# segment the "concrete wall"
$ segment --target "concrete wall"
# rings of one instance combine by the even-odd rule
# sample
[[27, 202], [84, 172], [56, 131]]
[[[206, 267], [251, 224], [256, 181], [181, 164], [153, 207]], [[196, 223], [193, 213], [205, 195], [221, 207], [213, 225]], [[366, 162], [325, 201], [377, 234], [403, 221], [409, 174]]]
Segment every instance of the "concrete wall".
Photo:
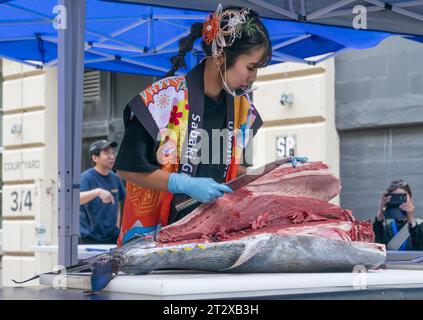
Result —
[[[294, 154], [300, 156], [307, 156], [310, 161], [322, 161], [328, 164], [333, 174], [339, 178], [339, 138], [335, 126], [334, 65], [334, 60], [330, 59], [315, 66], [295, 63], [288, 63], [273, 65], [260, 70], [255, 84], [258, 88], [254, 93], [254, 103], [263, 118], [264, 124], [254, 140], [254, 165], [260, 165], [272, 161], [278, 157], [276, 150], [276, 140], [282, 136], [295, 136], [296, 140]], [[280, 100], [283, 93], [293, 95], [293, 105], [281, 105]], [[339, 203], [339, 197], [336, 197], [332, 202]]]
[[[57, 244], [57, 155], [57, 86], [57, 72], [55, 68], [50, 68], [44, 71], [40, 70], [7, 60], [3, 60], [3, 93], [2, 97], [3, 111], [3, 129], [2, 144], [4, 148], [2, 156], [2, 182], [4, 183], [2, 191], [2, 239], [4, 255], [2, 260], [3, 276], [3, 285], [13, 285], [12, 279], [25, 279], [41, 272], [49, 272], [57, 263], [57, 259], [48, 255], [41, 255], [34, 253], [33, 246], [37, 245], [38, 239], [37, 234], [42, 225], [45, 229], [44, 244]], [[27, 285], [35, 285], [35, 281]]]
[[381, 193], [393, 179], [405, 178], [413, 190], [417, 216], [423, 217], [423, 142], [423, 44], [399, 38], [389, 38], [376, 47], [368, 50], [350, 52], [337, 57], [335, 62], [336, 98], [336, 126], [340, 134], [341, 165], [340, 170], [343, 189], [341, 196], [342, 206], [353, 210], [354, 215], [361, 218], [373, 218], [377, 209], [377, 204]]

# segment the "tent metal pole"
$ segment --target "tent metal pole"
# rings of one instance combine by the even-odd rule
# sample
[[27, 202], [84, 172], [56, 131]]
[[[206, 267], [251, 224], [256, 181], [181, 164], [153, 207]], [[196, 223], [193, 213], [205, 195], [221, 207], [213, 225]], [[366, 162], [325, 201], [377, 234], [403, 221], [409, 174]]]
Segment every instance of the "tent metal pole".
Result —
[[301, 15], [304, 16], [306, 16], [307, 15], [305, 3], [305, 0], [300, 0], [301, 8], [300, 6], [301, 11]]
[[[149, 19], [141, 19], [123, 28], [117, 30], [110, 34], [111, 37], [116, 37], [135, 28], [140, 26], [149, 21]], [[102, 38], [97, 41], [98, 43], [102, 43], [108, 40], [107, 38]]]
[[357, 0], [343, 0], [335, 3], [324, 8], [318, 10], [307, 15], [307, 20], [311, 20], [319, 17], [323, 15], [333, 11], [344, 6], [356, 1]]
[[202, 20], [207, 16], [206, 12], [204, 15], [153, 15], [153, 19], [156, 20]]
[[[306, 18], [310, 21], [311, 20], [341, 16], [350, 16], [352, 13], [351, 9], [347, 9], [343, 10], [336, 10], [329, 13], [323, 14], [318, 17], [311, 18], [310, 16]], [[418, 6], [423, 6], [423, 1], [421, 0], [417, 0], [419, 1], [411, 1], [407, 2], [397, 3], [395, 5], [396, 8], [404, 8]], [[385, 10], [385, 8], [381, 6], [377, 6], [373, 5], [371, 6], [365, 6], [368, 13], [371, 12], [376, 12]]]
[[182, 29], [189, 30], [191, 29], [191, 25], [187, 26], [181, 25], [177, 23], [172, 22], [167, 20], [160, 20], [160, 22], [168, 24], [174, 26], [178, 27]]
[[273, 50], [276, 50], [281, 48], [284, 47], [288, 46], [295, 43], [299, 42], [308, 38], [311, 37], [311, 34], [306, 34], [297, 37], [280, 43], [273, 46], [272, 47]]
[[[104, 57], [105, 58], [101, 58], [91, 59], [85, 60], [84, 65], [95, 63], [111, 61], [115, 59], [114, 58], [110, 58]], [[47, 63], [42, 66], [44, 70], [45, 69], [57, 65], [57, 59], [54, 59]]]
[[1, 38], [0, 41], [1, 42], [18, 41], [33, 40], [37, 39], [36, 38], [35, 36], [30, 36], [32, 37], [21, 37], [5, 38]]
[[[147, 46], [149, 52], [152, 48], [153, 44], [153, 34], [154, 20], [150, 18], [147, 24]], [[153, 15], [153, 10], [150, 6], [148, 9], [149, 15], [151, 18]]]
[[[179, 51], [179, 49], [177, 48], [173, 49], [161, 50], [159, 51], [146, 53], [129, 55], [126, 57], [131, 58], [142, 57], [149, 56], [153, 56], [163, 54], [171, 53], [175, 53]], [[200, 49], [201, 51], [201, 46]]]
[[46, 24], [51, 23], [45, 20], [26, 19], [25, 19], [17, 19], [13, 20], [0, 20], [0, 26], [8, 26], [15, 25], [19, 26], [29, 24]]
[[[344, 9], [346, 10], [338, 10], [328, 13], [322, 15], [316, 18], [312, 19], [307, 18], [309, 19], [307, 20], [313, 20], [327, 18], [331, 17], [344, 16], [351, 16], [352, 14], [352, 10], [348, 9]], [[385, 9], [380, 7], [374, 6], [363, 6], [365, 7], [367, 12], [375, 12], [382, 11]]]
[[[93, 31], [84, 27], [85, 32], [88, 34], [98, 37], [103, 40], [104, 39], [129, 47], [140, 49], [142, 50], [142, 48], [140, 48], [135, 44], [129, 43], [131, 42], [126, 42], [115, 39], [109, 35], [97, 31]], [[48, 22], [52, 23], [53, 22], [53, 18], [44, 14], [37, 12], [38, 11], [28, 9], [14, 4], [12, 4], [6, 3], [1, 5], [12, 8], [22, 12], [28, 13], [41, 18]], [[87, 0], [83, 0], [85, 4], [85, 2]]]
[[249, 2], [257, 5], [277, 13], [295, 20], [297, 19], [297, 16], [290, 11], [282, 8], [278, 6], [274, 5], [262, 0], [246, 0]]
[[270, 36], [270, 40], [273, 41], [279, 40], [282, 39], [288, 39], [294, 37], [300, 36], [306, 33], [302, 32], [296, 32], [294, 33], [288, 33], [283, 35], [275, 36]]
[[59, 181], [59, 265], [68, 266], [77, 263], [77, 252], [79, 228], [79, 187], [81, 164], [81, 147], [82, 125], [84, 58], [84, 45], [86, 0], [59, 0], [58, 4], [64, 6], [67, 17], [67, 25], [63, 28], [58, 30], [58, 107], [58, 121], [59, 141], [58, 145], [59, 157], [59, 171], [58, 175]]
[[92, 35], [100, 38], [101, 39], [105, 38], [109, 41], [114, 42], [118, 44], [123, 45], [129, 47], [140, 49], [140, 48], [137, 44], [130, 42], [116, 39], [106, 34], [96, 31], [94, 32], [87, 29], [86, 32], [86, 34]]
[[[410, 11], [408, 10], [403, 9], [399, 7], [394, 3], [392, 3], [392, 6], [391, 11], [395, 12], [402, 15], [407, 16], [420, 21], [423, 21], [423, 15], [418, 14]], [[376, 5], [376, 6], [385, 8], [385, 2], [384, 2], [377, 0], [363, 0], [366, 2]]]
[[172, 38], [165, 42], [155, 47], [155, 50], [159, 51], [160, 50], [177, 41], [184, 37], [189, 35], [190, 34], [190, 30], [185, 32], [184, 32], [181, 34]]
[[118, 18], [112, 17], [98, 17], [86, 18], [86, 22], [110, 22], [117, 21], [115, 22], [130, 21], [135, 21], [140, 20], [141, 16], [128, 16], [124, 17], [116, 17]]
[[89, 64], [103, 62], [112, 61], [115, 59], [113, 58], [109, 58], [105, 57], [103, 58], [91, 59], [85, 60], [85, 65]]
[[291, 62], [296, 62], [306, 64], [310, 64], [310, 61], [300, 58], [286, 54], [273, 51], [273, 53], [272, 60], [282, 62], [286, 62], [290, 61]]
[[48, 68], [54, 66], [58, 63], [58, 59], [54, 59], [52, 60], [47, 63], [43, 64], [43, 68]]
[[[165, 42], [161, 44], [157, 47], [151, 53], [147, 53], [142, 49], [135, 49], [123, 46], [113, 45], [95, 42], [97, 41], [91, 42], [84, 41], [85, 45], [91, 48], [98, 48], [107, 49], [137, 53], [136, 57], [141, 57], [161, 54], [174, 52], [178, 52], [178, 49], [164, 50], [161, 49], [165, 47], [185, 36], [189, 34], [189, 31], [184, 33]], [[57, 38], [49, 36], [43, 36], [40, 38], [48, 42], [57, 43]]]
[[122, 57], [121, 60], [122, 61], [148, 68], [164, 72], [165, 73], [169, 72], [168, 71], [167, 69], [157, 66], [147, 63], [140, 62], [132, 59], [127, 59], [129, 58]]
[[395, 3], [395, 6], [398, 7], [403, 7], [401, 8], [408, 7], [419, 6], [423, 5], [423, 1], [421, 0], [416, 0], [414, 1], [408, 1], [399, 3]]
[[115, 56], [112, 54], [103, 53], [92, 49], [89, 47], [85, 49], [85, 51], [90, 53], [97, 54], [105, 58], [115, 59]]
[[[167, 73], [168, 70], [164, 68], [150, 64], [146, 63], [140, 62], [139, 61], [124, 57], [121, 57], [121, 61], [131, 64], [140, 66], [151, 69], [157, 70], [162, 72]], [[86, 52], [97, 54], [103, 56], [111, 61], [115, 59], [115, 56], [108, 54], [103, 53], [95, 50], [90, 49], [86, 49]], [[180, 75], [181, 73], [176, 71], [175, 75]]]
[[348, 48], [344, 48], [342, 49], [337, 51], [329, 54], [317, 60], [311, 60], [313, 61], [317, 64], [328, 59], [335, 57], [345, 52], [346, 51], [348, 51]]
[[91, 43], [90, 42], [90, 46], [97, 48], [108, 49], [122, 51], [134, 53], [140, 53], [140, 54], [144, 53], [144, 50], [140, 49], [136, 49], [120, 46], [112, 45], [101, 43], [95, 41]]
[[[132, 47], [120, 46], [104, 44], [99, 44], [96, 42], [92, 42], [90, 43], [86, 41], [85, 40], [84, 45], [90, 48], [92, 47], [96, 47], [100, 48], [116, 50], [125, 51], [136, 53], [143, 53], [144, 51], [145, 50], [133, 48]], [[48, 36], [41, 36], [41, 38], [45, 41], [54, 43], [58, 43], [58, 39], [56, 37]]]
[[59, 41], [57, 37], [49, 36], [43, 36], [42, 34], [41, 39], [48, 42], [55, 43], [57, 44], [58, 42]]
[[400, 14], [407, 16], [420, 21], [423, 21], [423, 15], [417, 14], [408, 10], [402, 9], [403, 8], [398, 8], [394, 6], [392, 9], [392, 11], [397, 13]]
[[49, 16], [41, 13], [34, 10], [29, 9], [15, 4], [9, 3], [6, 3], [2, 4], [2, 5], [22, 12], [31, 14], [37, 17], [41, 18], [47, 22], [52, 21], [52, 18]]
[[41, 69], [43, 66], [40, 64], [36, 64], [23, 60], [15, 58], [8, 56], [0, 55], [0, 58], [2, 58], [17, 62], [23, 64], [37, 68]]
[[293, 0], [289, 0], [289, 9], [291, 13], [295, 16], [297, 16], [297, 15], [294, 9]]

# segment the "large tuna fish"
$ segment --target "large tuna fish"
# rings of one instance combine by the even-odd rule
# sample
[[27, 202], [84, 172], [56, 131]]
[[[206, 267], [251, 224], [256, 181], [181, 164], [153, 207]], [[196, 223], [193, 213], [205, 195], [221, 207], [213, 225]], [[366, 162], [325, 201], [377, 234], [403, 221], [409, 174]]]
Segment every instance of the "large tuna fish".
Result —
[[370, 222], [361, 222], [356, 220], [349, 211], [327, 202], [340, 193], [341, 186], [339, 180], [329, 173], [326, 165], [318, 162], [301, 164], [294, 168], [290, 165], [282, 166], [232, 194], [227, 194], [212, 204], [203, 204], [183, 219], [160, 230], [155, 240], [141, 236], [134, 238], [121, 247], [86, 260], [76, 266], [69, 267], [67, 271], [72, 272], [88, 268], [92, 270], [91, 283], [93, 291], [102, 290], [120, 271], [128, 274], [145, 274], [157, 269], [186, 269], [219, 272], [348, 272], [358, 265], [363, 265], [369, 268], [379, 267], [385, 260], [386, 254], [384, 245], [374, 243], [374, 236]]

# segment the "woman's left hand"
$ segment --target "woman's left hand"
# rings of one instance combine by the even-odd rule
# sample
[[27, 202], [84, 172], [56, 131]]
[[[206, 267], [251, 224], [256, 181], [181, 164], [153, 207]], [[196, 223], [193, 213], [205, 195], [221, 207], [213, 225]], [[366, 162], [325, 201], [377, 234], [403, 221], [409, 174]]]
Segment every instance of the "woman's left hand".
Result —
[[409, 223], [413, 223], [414, 221], [414, 214], [413, 214], [415, 209], [414, 205], [411, 199], [408, 199], [407, 202], [401, 204], [399, 208], [407, 213], [407, 219]]

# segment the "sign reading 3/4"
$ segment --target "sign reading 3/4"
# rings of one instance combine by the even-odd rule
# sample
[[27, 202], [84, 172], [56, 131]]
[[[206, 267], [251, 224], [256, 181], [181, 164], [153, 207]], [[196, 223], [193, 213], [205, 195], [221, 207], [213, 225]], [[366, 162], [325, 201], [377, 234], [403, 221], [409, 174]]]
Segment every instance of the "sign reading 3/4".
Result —
[[296, 135], [286, 135], [282, 136], [276, 136], [276, 158], [283, 158], [296, 155]]
[[3, 196], [2, 211], [4, 216], [33, 216], [37, 215], [39, 210], [41, 201], [39, 189], [33, 184], [26, 185], [5, 185], [3, 188]]
[[12, 199], [12, 203], [10, 209], [12, 212], [21, 211], [23, 206], [28, 208], [30, 212], [32, 208], [32, 199], [31, 190], [21, 190], [20, 194], [19, 195], [19, 191], [12, 191], [11, 193]]

